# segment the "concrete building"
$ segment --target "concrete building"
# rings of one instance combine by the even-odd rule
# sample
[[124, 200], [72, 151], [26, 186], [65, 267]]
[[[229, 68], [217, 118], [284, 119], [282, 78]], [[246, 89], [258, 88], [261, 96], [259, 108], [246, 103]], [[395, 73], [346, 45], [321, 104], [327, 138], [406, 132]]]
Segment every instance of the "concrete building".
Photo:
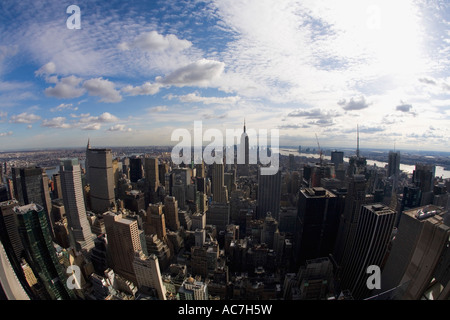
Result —
[[81, 178], [81, 171], [78, 159], [62, 159], [59, 172], [61, 176], [61, 184], [66, 217], [67, 219], [70, 238], [73, 246], [77, 251], [82, 252], [88, 255], [90, 251], [94, 246], [93, 240], [95, 236], [92, 234], [89, 222], [87, 218]]
[[141, 239], [141, 234], [143, 231], [139, 230], [137, 220], [125, 219], [120, 212], [120, 215], [110, 211], [103, 214], [108, 242], [108, 254], [111, 266], [115, 272], [130, 281], [136, 283], [136, 277], [134, 273], [133, 263], [135, 256], [135, 252], [138, 252], [142, 250]]
[[137, 282], [138, 287], [143, 287], [152, 288], [156, 290], [158, 298], [161, 300], [166, 300], [166, 290], [163, 284], [160, 270], [159, 266], [158, 259], [154, 254], [147, 256], [141, 252], [135, 252], [135, 259], [133, 264], [136, 276]]

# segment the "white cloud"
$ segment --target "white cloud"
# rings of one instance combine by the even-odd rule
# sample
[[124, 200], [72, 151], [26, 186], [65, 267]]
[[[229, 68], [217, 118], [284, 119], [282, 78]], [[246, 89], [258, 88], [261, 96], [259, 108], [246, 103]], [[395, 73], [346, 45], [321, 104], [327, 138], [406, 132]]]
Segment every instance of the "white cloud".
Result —
[[13, 132], [11, 131], [7, 131], [9, 132], [2, 132], [0, 133], [0, 137], [9, 136], [13, 134]]
[[133, 130], [130, 128], [126, 128], [126, 126], [122, 124], [117, 124], [113, 126], [108, 129], [108, 131], [117, 131], [126, 132], [130, 132]]
[[122, 88], [122, 92], [124, 92], [132, 96], [141, 95], [153, 95], [159, 92], [161, 85], [162, 84], [156, 83], [145, 82], [143, 85], [134, 87], [130, 85], [126, 86]]
[[131, 42], [123, 42], [119, 44], [119, 49], [124, 50], [129, 50], [134, 48], [138, 48], [145, 51], [159, 51], [172, 50], [176, 52], [184, 50], [190, 48], [192, 45], [191, 41], [178, 39], [178, 37], [172, 34], [162, 35], [155, 31], [151, 31], [142, 34], [137, 37]]
[[83, 83], [83, 88], [85, 88], [91, 96], [97, 96], [101, 97], [100, 102], [119, 102], [123, 100], [119, 92], [115, 88], [115, 84], [108, 80], [101, 78], [95, 78], [87, 80]]
[[100, 130], [101, 128], [101, 124], [97, 123], [93, 123], [86, 125], [81, 128], [83, 130]]
[[156, 113], [168, 111], [168, 107], [166, 106], [157, 106], [155, 107], [149, 108], [148, 111], [154, 113], [152, 112]]
[[187, 86], [206, 86], [211, 85], [212, 81], [218, 78], [223, 72], [225, 67], [225, 63], [214, 60], [202, 59], [195, 62], [189, 64], [176, 70], [163, 78], [159, 77], [158, 76], [157, 81], [165, 85], [172, 85], [180, 87]]
[[191, 93], [189, 94], [181, 96], [171, 95], [166, 96], [170, 99], [177, 98], [179, 101], [189, 103], [197, 103], [197, 102], [209, 105], [210, 104], [229, 104], [233, 105], [237, 103], [240, 99], [240, 97], [239, 96], [217, 97], [204, 97], [200, 96], [196, 93]]
[[65, 104], [63, 103], [55, 107], [50, 109], [51, 113], [52, 112], [67, 110], [72, 110], [77, 111], [78, 109], [78, 107], [73, 107], [73, 104]]
[[10, 122], [15, 123], [32, 123], [37, 121], [41, 119], [41, 117], [35, 114], [25, 112], [17, 115], [12, 115], [10, 118]]
[[63, 117], [57, 117], [50, 119], [46, 119], [42, 121], [41, 125], [42, 127], [57, 128], [67, 129], [72, 127], [71, 125], [65, 122], [67, 118]]
[[61, 79], [58, 81], [54, 87], [50, 87], [45, 89], [44, 91], [47, 96], [59, 98], [75, 98], [81, 96], [85, 93], [85, 89], [78, 87], [82, 79], [72, 75]]
[[92, 116], [88, 114], [81, 114], [79, 117], [78, 124], [83, 124], [85, 125], [81, 128], [84, 130], [98, 130], [101, 128], [101, 124], [104, 123], [110, 123], [120, 121], [118, 120], [120, 119], [108, 112], [105, 112], [98, 116]]
[[44, 65], [35, 72], [35, 73], [36, 76], [40, 76], [45, 75], [43, 76], [51, 75], [56, 73], [56, 67], [55, 63], [51, 62], [48, 62], [48, 63]]
[[352, 98], [348, 101], [345, 99], [338, 101], [338, 105], [342, 106], [343, 109], [347, 111], [358, 110], [366, 109], [367, 108], [372, 104], [367, 102], [364, 96], [362, 96], [358, 99]]

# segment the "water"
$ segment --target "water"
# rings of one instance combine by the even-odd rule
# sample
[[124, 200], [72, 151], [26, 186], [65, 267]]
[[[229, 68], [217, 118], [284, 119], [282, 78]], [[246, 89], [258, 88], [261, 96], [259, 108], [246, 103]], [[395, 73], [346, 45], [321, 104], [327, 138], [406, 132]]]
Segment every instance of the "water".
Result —
[[[294, 149], [280, 149], [280, 154], [287, 156], [292, 153], [295, 156], [299, 156], [319, 159], [319, 155], [310, 153], [300, 153]], [[441, 177], [444, 179], [450, 178], [450, 171], [446, 170], [441, 166], [436, 166], [435, 173], [437, 177]], [[415, 169], [415, 165], [400, 164], [400, 170], [404, 171], [404, 172], [412, 174]], [[384, 162], [372, 160], [367, 160], [367, 164], [370, 165], [379, 167], [383, 168], [387, 166], [387, 162]], [[323, 159], [331, 160], [331, 156], [323, 156]], [[349, 157], [344, 157], [344, 161], [349, 162]]]

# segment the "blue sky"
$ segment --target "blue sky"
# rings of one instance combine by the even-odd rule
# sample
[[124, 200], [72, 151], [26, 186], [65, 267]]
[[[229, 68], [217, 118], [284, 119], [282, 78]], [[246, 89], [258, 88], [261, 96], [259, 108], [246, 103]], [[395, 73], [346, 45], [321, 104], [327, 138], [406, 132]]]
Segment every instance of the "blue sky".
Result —
[[[194, 120], [203, 120], [203, 128], [239, 129], [246, 118], [247, 127], [255, 130], [276, 128], [280, 130], [280, 145], [316, 145], [316, 133], [323, 147], [351, 147], [355, 145], [356, 125], [360, 127], [361, 145], [365, 147], [405, 149], [448, 150], [450, 146], [450, 6], [447, 1], [373, 0], [343, 0], [337, 1], [291, 0], [142, 1], [0, 1], [0, 7], [0, 150], [9, 149], [84, 146], [89, 136], [92, 146], [171, 145], [171, 133], [178, 128], [193, 129]], [[65, 10], [72, 4], [79, 6], [81, 13], [81, 29], [68, 29], [65, 22], [70, 16]]]

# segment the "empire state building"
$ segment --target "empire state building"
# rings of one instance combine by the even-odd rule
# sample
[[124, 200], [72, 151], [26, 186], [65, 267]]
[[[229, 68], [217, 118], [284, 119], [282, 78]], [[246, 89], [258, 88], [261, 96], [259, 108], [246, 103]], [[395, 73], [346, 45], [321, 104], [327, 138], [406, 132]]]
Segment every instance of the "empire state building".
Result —
[[[241, 136], [240, 143], [240, 145], [238, 149], [238, 171], [240, 176], [248, 176], [249, 174], [249, 138], [246, 129], [245, 119], [244, 118], [244, 123], [243, 132]], [[244, 149], [242, 149], [242, 146], [244, 146]]]

